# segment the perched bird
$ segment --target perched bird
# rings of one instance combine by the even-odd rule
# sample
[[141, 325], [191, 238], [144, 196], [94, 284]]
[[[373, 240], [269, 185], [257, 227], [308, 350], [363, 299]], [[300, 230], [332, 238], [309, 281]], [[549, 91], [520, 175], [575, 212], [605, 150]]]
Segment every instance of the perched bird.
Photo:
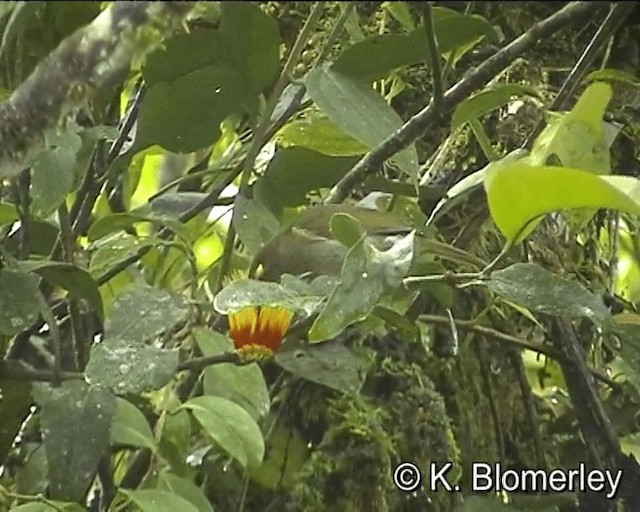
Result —
[[276, 237], [261, 250], [256, 257], [255, 263], [262, 265], [263, 270], [260, 276], [262, 280], [277, 281], [283, 273], [298, 275], [307, 273], [339, 276], [348, 248], [333, 238], [330, 227], [332, 217], [339, 213], [344, 213], [356, 218], [378, 248], [384, 250], [390, 247], [395, 237], [408, 233], [411, 229], [402, 219], [391, 213], [377, 211], [350, 204], [329, 204], [310, 207], [287, 229]]

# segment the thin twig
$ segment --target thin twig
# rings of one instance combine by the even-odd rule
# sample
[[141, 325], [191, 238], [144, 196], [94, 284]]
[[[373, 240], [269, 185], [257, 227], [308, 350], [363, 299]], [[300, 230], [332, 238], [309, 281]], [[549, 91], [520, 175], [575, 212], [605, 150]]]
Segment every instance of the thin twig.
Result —
[[430, 104], [410, 119], [398, 130], [388, 137], [374, 149], [367, 153], [331, 190], [324, 203], [338, 203], [343, 201], [354, 187], [358, 183], [368, 174], [379, 168], [386, 160], [413, 142], [431, 125], [438, 120], [441, 113], [447, 112], [479, 88], [486, 84], [496, 74], [505, 68], [513, 60], [535, 44], [540, 38], [547, 37], [568, 25], [577, 21], [584, 15], [601, 7], [598, 3], [571, 2], [546, 19], [536, 24], [523, 34], [471, 71], [460, 81], [444, 94], [440, 112]]
[[[600, 26], [574, 66], [551, 105], [550, 110], [555, 111], [564, 109], [568, 100], [572, 95], [578, 85], [582, 80], [594, 61], [596, 57], [606, 45], [608, 41], [620, 25], [636, 7], [637, 2], [617, 2], [611, 9], [605, 20]], [[531, 149], [535, 140], [542, 130], [543, 125], [543, 121], [539, 120], [536, 126], [532, 131], [524, 144], [524, 148]]]
[[432, 2], [426, 2], [424, 9], [424, 22], [427, 38], [427, 44], [429, 53], [429, 57], [432, 65], [433, 91], [431, 102], [433, 103], [433, 108], [438, 111], [442, 102], [443, 90], [443, 79], [440, 52], [435, 30], [432, 8]]
[[[85, 336], [82, 327], [79, 308], [77, 299], [73, 297], [68, 297], [68, 307], [70, 318], [72, 338], [71, 348], [74, 356], [72, 360], [74, 364], [73, 372], [83, 368], [85, 361], [85, 352], [84, 348], [85, 340]], [[58, 209], [58, 215], [60, 230], [59, 238], [61, 241], [64, 261], [68, 263], [73, 264], [75, 257], [75, 238], [72, 229], [70, 216], [65, 199]]]
[[[561, 356], [559, 351], [548, 345], [533, 342], [484, 326], [475, 324], [472, 320], [465, 320], [453, 319], [457, 328], [481, 334], [497, 341], [506, 343], [510, 346], [530, 350], [558, 360]], [[418, 319], [428, 324], [439, 325], [449, 327], [451, 320], [450, 318], [443, 316], [427, 314], [421, 314]], [[606, 384], [613, 389], [617, 389], [621, 386], [597, 369], [589, 369], [594, 378]]]

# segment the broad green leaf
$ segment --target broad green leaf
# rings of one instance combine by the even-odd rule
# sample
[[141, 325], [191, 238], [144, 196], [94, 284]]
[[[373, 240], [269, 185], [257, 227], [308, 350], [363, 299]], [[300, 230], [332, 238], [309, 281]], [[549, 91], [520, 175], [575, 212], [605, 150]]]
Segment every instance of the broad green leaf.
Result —
[[6, 203], [0, 203], [0, 226], [6, 225], [15, 221], [19, 218], [18, 212], [14, 204]]
[[514, 303], [527, 308], [532, 311], [573, 319], [584, 317], [589, 319], [600, 326], [608, 326], [611, 320], [610, 314], [601, 297], [597, 296], [576, 281], [569, 281], [537, 265], [528, 263], [517, 263], [502, 270], [493, 272], [487, 283], [488, 287], [496, 294]]
[[111, 427], [111, 445], [120, 445], [147, 448], [155, 452], [157, 448], [151, 428], [147, 420], [139, 409], [133, 404], [122, 398], [117, 397], [116, 404], [116, 410]]
[[91, 386], [81, 381], [65, 381], [58, 387], [38, 383], [34, 387], [34, 398], [40, 407], [43, 438], [46, 454], [49, 478], [49, 493], [52, 498], [68, 501], [81, 501], [94, 478], [94, 474], [98, 463], [108, 445], [110, 425], [116, 408], [115, 397], [105, 388]]
[[90, 227], [87, 234], [90, 241], [95, 241], [113, 233], [133, 226], [138, 223], [143, 222], [149, 222], [162, 227], [166, 227], [170, 229], [175, 233], [185, 239], [187, 238], [187, 233], [183, 224], [172, 218], [159, 215], [142, 215], [134, 213], [117, 213], [105, 216], [95, 221]]
[[255, 421], [242, 407], [224, 398], [209, 396], [201, 396], [189, 400], [181, 407], [191, 411], [195, 418], [209, 436], [225, 451], [243, 466], [250, 469], [258, 467], [263, 460], [265, 448], [262, 433]]
[[11, 336], [28, 328], [38, 319], [40, 308], [38, 280], [34, 275], [4, 268], [0, 270], [0, 334]]
[[279, 68], [279, 34], [276, 20], [264, 13], [258, 5], [246, 2], [223, 2], [221, 8], [222, 18], [220, 28], [220, 35], [224, 43], [226, 58], [236, 69], [240, 70], [244, 79], [247, 83], [247, 90], [256, 95], [276, 79]]
[[603, 115], [612, 94], [611, 87], [602, 82], [596, 82], [588, 87], [579, 98], [577, 104], [569, 113], [561, 114], [555, 114], [546, 127], [536, 140], [530, 155], [531, 163], [537, 165], [553, 164], [552, 158], [559, 160], [562, 166], [581, 169], [597, 174], [610, 174], [611, 170], [610, 157], [603, 130]]
[[225, 57], [225, 53], [218, 30], [203, 29], [184, 34], [178, 34], [165, 42], [162, 47], [148, 56], [143, 69], [143, 75], [148, 87], [153, 87], [162, 82], [171, 82], [216, 62], [222, 62]]
[[484, 181], [486, 171], [490, 169], [500, 168], [520, 160], [527, 155], [526, 151], [519, 149], [506, 155], [500, 160], [491, 162], [485, 167], [465, 177], [448, 190], [446, 196], [436, 206], [432, 212], [427, 223], [429, 226], [439, 217], [455, 206], [460, 204], [467, 200], [473, 192], [477, 191], [482, 185]]
[[357, 393], [363, 382], [369, 363], [365, 356], [357, 353], [340, 343], [332, 342], [309, 345], [287, 350], [285, 345], [282, 350], [278, 351], [275, 356], [276, 363], [289, 372], [299, 377], [344, 393]]
[[220, 123], [230, 114], [240, 107], [247, 95], [246, 87], [239, 71], [229, 64], [221, 62], [211, 64], [168, 82], [161, 82], [149, 88], [141, 106], [135, 142], [130, 152], [134, 153], [156, 144], [171, 152], [180, 153], [188, 153], [210, 146], [220, 135]]
[[317, 342], [333, 338], [349, 325], [367, 318], [384, 292], [392, 292], [400, 286], [410, 267], [413, 258], [414, 234], [411, 233], [398, 241], [388, 251], [379, 251], [364, 237], [349, 250], [342, 269], [341, 281], [331, 294], [326, 305], [317, 318], [309, 331], [309, 341]]
[[[270, 410], [270, 398], [264, 377], [260, 368], [256, 363], [244, 366], [240, 366], [228, 364], [208, 366], [204, 371], [203, 378], [203, 391], [205, 395], [223, 397], [241, 406], [256, 420], [263, 416]], [[192, 334], [197, 344], [204, 356], [210, 356], [234, 350], [232, 342], [226, 336], [211, 330], [203, 328], [195, 328]]]
[[72, 190], [76, 180], [75, 173], [76, 155], [82, 144], [81, 137], [72, 131], [52, 137], [47, 142], [49, 147], [43, 151], [35, 162], [31, 170], [32, 176], [31, 180], [30, 195], [32, 199], [32, 208], [35, 216], [42, 218], [46, 217], [58, 208]]
[[239, 238], [245, 245], [251, 254], [255, 255], [271, 240], [281, 231], [281, 227], [276, 217], [262, 204], [259, 201], [238, 197], [235, 204], [234, 226]]
[[279, 306], [284, 308], [293, 310], [297, 309], [296, 302], [296, 296], [292, 293], [286, 290], [280, 285], [275, 283], [250, 280], [240, 280], [233, 282], [221, 290], [216, 296], [213, 303], [215, 310], [222, 314], [227, 314], [238, 311], [246, 307], [253, 306]]
[[115, 234], [100, 240], [89, 246], [89, 250], [91, 254], [89, 269], [92, 276], [96, 278], [99, 277], [113, 267], [125, 261], [143, 249], [149, 247], [158, 246], [164, 243], [160, 239], [153, 237], [140, 238], [126, 233], [115, 233]]
[[[50, 222], [46, 221], [39, 221], [34, 219], [29, 225], [29, 235], [27, 245], [29, 255], [34, 256], [44, 256], [49, 257], [59, 234], [59, 230], [57, 226]], [[21, 243], [21, 230], [16, 230], [4, 241], [6, 249], [12, 252], [12, 254], [16, 254]]]
[[587, 81], [602, 81], [616, 83], [616, 82], [623, 83], [630, 86], [636, 87], [640, 87], [640, 80], [634, 75], [618, 69], [604, 68], [606, 69], [597, 70], [589, 73], [585, 79]]
[[[338, 126], [346, 133], [367, 146], [369, 149], [373, 149], [398, 130], [404, 123], [398, 114], [368, 85], [356, 79], [325, 66], [316, 68], [307, 74], [306, 83], [308, 93], [321, 110]], [[391, 159], [405, 174], [414, 179], [418, 177], [418, 155], [414, 144], [395, 154]]]
[[383, 8], [387, 10], [391, 16], [403, 26], [407, 30], [411, 30], [415, 28], [415, 24], [410, 10], [407, 3], [403, 1], [387, 1], [382, 4]]
[[[352, 76], [373, 80], [387, 76], [393, 69], [428, 61], [426, 33], [424, 27], [419, 27], [407, 34], [386, 34], [369, 37], [344, 50], [336, 60], [332, 67], [336, 71]], [[434, 7], [433, 12], [435, 31], [440, 51], [443, 55], [455, 50], [457, 60], [485, 37], [489, 37], [492, 41], [497, 42], [498, 34], [488, 21], [480, 16], [460, 14], [450, 8]]]
[[357, 219], [347, 213], [336, 213], [331, 217], [330, 226], [331, 235], [346, 247], [350, 248], [358, 242], [366, 232], [365, 231]]
[[167, 471], [160, 472], [158, 480], [158, 489], [171, 492], [176, 495], [181, 497], [191, 503], [200, 512], [213, 512], [213, 508], [202, 489], [195, 485], [193, 481], [186, 478], [182, 478]]
[[268, 423], [269, 436], [266, 440], [266, 452], [264, 460], [260, 467], [251, 472], [252, 481], [265, 488], [273, 490], [280, 489], [287, 489], [294, 485], [305, 463], [309, 457], [309, 449], [306, 441], [297, 430], [288, 427], [280, 421], [274, 420], [276, 424]]
[[468, 122], [481, 118], [485, 114], [508, 103], [514, 97], [518, 97], [527, 95], [532, 96], [539, 97], [539, 94], [531, 87], [519, 84], [499, 84], [475, 94], [458, 104], [452, 116], [451, 125], [452, 131]]
[[109, 342], [105, 341], [91, 347], [90, 357], [85, 372], [87, 381], [93, 384], [108, 387], [120, 396], [129, 393], [138, 393], [159, 389], [170, 381], [177, 370], [179, 359], [178, 349], [166, 349], [140, 344], [140, 339], [130, 340], [118, 338]]
[[367, 147], [351, 137], [345, 134], [330, 120], [322, 118], [292, 121], [284, 126], [276, 135], [277, 140], [285, 147], [291, 146], [304, 147], [328, 156], [354, 156], [361, 155], [367, 152]]
[[289, 147], [278, 150], [273, 158], [269, 163], [264, 175], [258, 178], [255, 185], [255, 198], [264, 204], [275, 213], [279, 213], [283, 207], [307, 204], [307, 194], [312, 191], [333, 186], [340, 179], [357, 163], [358, 159], [351, 157], [331, 157], [303, 147]]
[[69, 295], [76, 298], [85, 299], [98, 315], [103, 316], [103, 306], [102, 299], [98, 290], [97, 284], [89, 273], [84, 269], [75, 265], [61, 262], [28, 260], [19, 263], [24, 270], [36, 273], [49, 282], [64, 289], [69, 292]]
[[145, 286], [135, 286], [128, 289], [117, 298], [105, 325], [105, 341], [120, 339], [134, 340], [139, 343], [149, 340], [173, 327], [185, 319], [188, 312], [188, 305], [178, 296], [174, 295], [167, 291]]
[[[157, 197], [153, 199], [149, 202], [150, 211], [156, 216], [162, 216], [177, 220], [182, 215], [197, 205], [209, 195], [203, 192], [183, 191], [178, 192], [170, 192]], [[207, 213], [206, 210], [202, 213]]]
[[163, 490], [153, 489], [129, 490], [130, 489], [119, 488], [118, 492], [126, 496], [143, 512], [199, 512], [198, 508], [189, 501], [177, 494]]
[[31, 403], [31, 383], [15, 380], [10, 380], [0, 379], [0, 417], [2, 420], [0, 423], [0, 463], [4, 463], [8, 454], [12, 447], [24, 421], [30, 413]]
[[40, 502], [33, 502], [14, 507], [11, 508], [11, 512], [85, 512], [86, 509], [77, 503], [68, 503], [52, 500], [48, 500], [48, 503]]
[[543, 215], [558, 210], [607, 208], [637, 215], [640, 214], [640, 180], [626, 176], [598, 176], [584, 170], [561, 167], [530, 166], [522, 161], [486, 170], [484, 183], [492, 218], [504, 236], [510, 241], [519, 240], [531, 232], [537, 223], [531, 223]]

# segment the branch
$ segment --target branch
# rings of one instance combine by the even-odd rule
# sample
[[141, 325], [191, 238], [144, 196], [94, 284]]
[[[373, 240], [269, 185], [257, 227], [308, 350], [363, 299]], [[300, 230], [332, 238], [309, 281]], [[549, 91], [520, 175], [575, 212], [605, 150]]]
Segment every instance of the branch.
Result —
[[424, 10], [424, 21], [427, 37], [429, 55], [432, 65], [433, 89], [433, 93], [431, 101], [435, 110], [439, 111], [443, 93], [443, 78], [440, 53], [438, 42], [436, 36], [431, 2], [426, 2]]
[[[623, 2], [615, 5], [610, 11], [607, 17], [588, 44], [564, 82], [549, 109], [553, 111], [562, 110], [566, 107], [567, 100], [575, 90], [592, 64], [596, 56], [601, 50], [620, 25], [637, 6], [637, 2]], [[525, 148], [531, 149], [535, 140], [542, 130], [543, 125], [543, 121], [539, 120], [536, 126], [527, 139], [524, 145]]]
[[495, 75], [504, 69], [517, 57], [534, 45], [539, 39], [548, 37], [570, 23], [574, 23], [587, 13], [601, 7], [599, 2], [571, 2], [550, 17], [538, 23], [467, 74], [462, 80], [445, 92], [439, 111], [431, 103], [410, 119], [398, 130], [387, 138], [377, 147], [366, 154], [332, 189], [325, 200], [325, 203], [338, 203], [343, 201], [355, 185], [367, 175], [377, 169], [389, 158], [416, 140], [427, 128], [438, 120], [440, 115], [450, 110], [492, 79]]
[[[114, 2], [88, 25], [79, 29], [65, 40], [39, 64], [29, 77], [16, 89], [8, 99], [0, 104], [0, 177], [12, 176], [23, 170], [43, 146], [46, 133], [59, 125], [67, 115], [85, 104], [97, 90], [113, 85], [122, 79], [134, 57], [138, 58], [157, 47], [163, 36], [178, 26], [193, 6], [193, 2], [132, 2]], [[155, 32], [150, 38], [149, 29]]]
[[[561, 360], [563, 355], [560, 351], [555, 349], [551, 346], [533, 342], [487, 327], [475, 324], [472, 320], [462, 320], [454, 319], [453, 321], [458, 329], [477, 333], [493, 339], [507, 344], [512, 347], [530, 350], [539, 353], [557, 360]], [[421, 314], [418, 319], [428, 324], [439, 325], [449, 327], [451, 322], [450, 318], [442, 316], [427, 314]], [[588, 369], [594, 378], [606, 384], [613, 389], [618, 389], [620, 385], [601, 372], [595, 369]]]

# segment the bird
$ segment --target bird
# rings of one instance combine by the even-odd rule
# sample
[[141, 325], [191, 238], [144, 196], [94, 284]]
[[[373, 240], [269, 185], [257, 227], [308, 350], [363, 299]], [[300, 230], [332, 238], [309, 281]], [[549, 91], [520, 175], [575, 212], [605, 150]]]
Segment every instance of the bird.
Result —
[[399, 236], [409, 233], [411, 229], [405, 220], [390, 212], [383, 212], [348, 203], [341, 204], [322, 204], [309, 207], [286, 229], [264, 246], [255, 257], [254, 266], [263, 265], [259, 278], [266, 281], [277, 281], [285, 273], [296, 275], [320, 275], [339, 276], [348, 248], [334, 238], [331, 232], [331, 220], [335, 214], [347, 214], [357, 220], [375, 247], [380, 250], [387, 250]]

